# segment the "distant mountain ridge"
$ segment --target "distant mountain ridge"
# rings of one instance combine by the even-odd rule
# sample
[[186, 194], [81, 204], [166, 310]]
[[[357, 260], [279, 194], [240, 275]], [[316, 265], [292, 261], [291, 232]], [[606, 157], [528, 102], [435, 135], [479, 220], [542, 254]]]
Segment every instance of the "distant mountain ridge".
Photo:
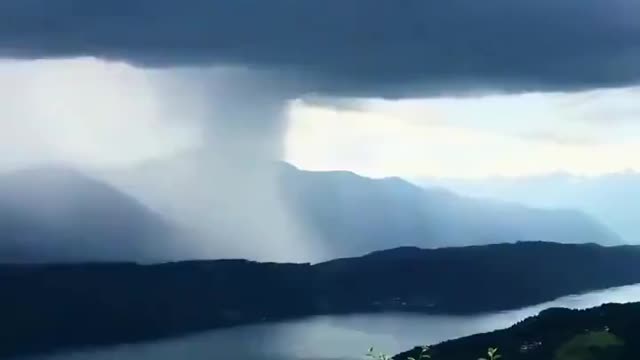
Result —
[[476, 180], [454, 179], [423, 179], [417, 182], [426, 188], [443, 187], [464, 195], [497, 200], [516, 202], [530, 206], [547, 209], [558, 208], [574, 208], [585, 212], [597, 219], [621, 236], [627, 243], [640, 243], [640, 228], [637, 226], [640, 212], [640, 173], [630, 170], [626, 171], [596, 176], [579, 176], [566, 173], [557, 173], [545, 175], [516, 177], [494, 177]]
[[[384, 248], [403, 246], [415, 246], [431, 248], [520, 241], [550, 241], [568, 243], [592, 242], [607, 245], [618, 245], [623, 243], [619, 236], [593, 218], [579, 211], [569, 209], [543, 210], [516, 204], [462, 197], [448, 191], [439, 189], [427, 190], [398, 178], [374, 179], [363, 177], [346, 171], [317, 172], [300, 170], [287, 163], [275, 162], [273, 166], [278, 176], [279, 195], [295, 221], [319, 238], [330, 257], [353, 256]], [[111, 172], [107, 177], [120, 187], [127, 190], [143, 199], [149, 200], [149, 205], [161, 211], [172, 206], [156, 195], [166, 193], [159, 182], [154, 183], [152, 179], [162, 177], [189, 162], [178, 156], [170, 159], [161, 159], [143, 166], [139, 172], [135, 168], [122, 172]], [[215, 191], [217, 185], [213, 179], [210, 185]], [[244, 199], [249, 202], [255, 199]]]
[[0, 262], [75, 262], [98, 261], [133, 261], [150, 262], [184, 258], [188, 255], [178, 245], [178, 239], [184, 240], [178, 228], [131, 197], [108, 185], [72, 169], [63, 167], [42, 167], [0, 175]]
[[[521, 241], [549, 241], [567, 243], [598, 243], [606, 245], [622, 244], [620, 238], [589, 216], [575, 210], [541, 210], [514, 204], [461, 197], [441, 189], [425, 190], [398, 178], [370, 179], [348, 172], [315, 172], [303, 171], [284, 163], [275, 163], [281, 199], [295, 221], [320, 239], [330, 258], [354, 256], [390, 247], [409, 246], [432, 248]], [[166, 163], [162, 161], [138, 173], [135, 169], [114, 182], [113, 186], [74, 170], [58, 167], [44, 167], [0, 175], [0, 262], [129, 261], [147, 262], [199, 258], [226, 258], [225, 245], [244, 239], [229, 239], [222, 235], [203, 239], [193, 234], [185, 224], [162, 214], [165, 206], [173, 205], [160, 201], [145, 203], [163, 190], [162, 173]], [[226, 212], [221, 204], [214, 213], [202, 215], [215, 224], [217, 214]], [[210, 186], [216, 191], [225, 191], [214, 182]], [[260, 200], [250, 198], [236, 200], [248, 202]]]
[[343, 247], [335, 252], [339, 255], [348, 256], [377, 249], [399, 246], [442, 247], [521, 241], [548, 241], [570, 243], [586, 243], [590, 242], [611, 245], [624, 243], [617, 235], [582, 212], [570, 209], [544, 210], [527, 207], [519, 204], [462, 197], [442, 189], [423, 189], [399, 178], [370, 179], [348, 172], [314, 172], [302, 171], [284, 163], [282, 172], [284, 196], [305, 223], [310, 225], [314, 230]]
[[640, 282], [640, 246], [605, 247], [591, 244], [562, 244], [538, 242], [527, 242], [430, 250], [405, 248], [382, 251], [355, 258], [344, 258], [314, 265], [298, 264], [259, 263], [243, 260], [191, 261], [152, 265], [120, 263], [50, 265], [0, 265], [0, 332], [3, 336], [0, 357], [89, 346], [157, 339], [215, 328], [303, 317], [311, 315], [393, 311], [436, 313], [479, 313], [517, 308], [544, 302], [567, 295]]

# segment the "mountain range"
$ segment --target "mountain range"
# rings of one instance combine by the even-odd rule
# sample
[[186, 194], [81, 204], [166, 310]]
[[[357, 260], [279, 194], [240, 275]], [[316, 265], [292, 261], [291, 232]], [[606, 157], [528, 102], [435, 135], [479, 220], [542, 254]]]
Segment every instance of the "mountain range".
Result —
[[545, 175], [516, 177], [493, 177], [475, 180], [463, 179], [423, 179], [416, 182], [428, 189], [433, 188], [445, 187], [463, 195], [495, 200], [521, 203], [525, 205], [543, 209], [570, 208], [581, 210], [600, 221], [618, 234], [627, 242], [634, 243], [640, 241], [640, 228], [637, 226], [640, 212], [640, 174], [634, 171], [628, 171], [595, 176], [581, 176], [564, 173], [557, 173]]
[[282, 183], [284, 197], [301, 219], [330, 243], [336, 256], [351, 256], [379, 249], [398, 246], [440, 247], [522, 241], [548, 241], [568, 243], [597, 243], [611, 245], [623, 243], [618, 236], [593, 218], [577, 210], [565, 209], [543, 210], [512, 203], [460, 196], [444, 189], [423, 189], [399, 178], [371, 179], [348, 172], [312, 172], [299, 170], [286, 164], [282, 164]]
[[[269, 171], [275, 174], [275, 185], [278, 199], [296, 224], [321, 243], [320, 248], [326, 250], [321, 260], [345, 256], [355, 256], [380, 249], [402, 246], [414, 246], [429, 248], [522, 241], [550, 241], [566, 243], [598, 243], [606, 245], [618, 245], [624, 243], [619, 236], [594, 218], [578, 210], [568, 208], [556, 209], [539, 209], [514, 203], [461, 196], [443, 189], [424, 189], [399, 178], [374, 179], [343, 171], [318, 172], [301, 170], [287, 163], [275, 162]], [[175, 214], [175, 198], [167, 197], [177, 185], [170, 182], [153, 180], [189, 171], [189, 156], [178, 156], [159, 160], [123, 171], [113, 171], [103, 176], [110, 182], [144, 202], [148, 206], [161, 213]], [[202, 188], [214, 193], [231, 193], [225, 180], [214, 177], [202, 186], [202, 179], [197, 179], [197, 184], [191, 187], [188, 181], [178, 183], [183, 188]], [[260, 199], [254, 199], [252, 189], [233, 190], [247, 199], [243, 200], [259, 208]], [[212, 209], [208, 216], [215, 222], [217, 209]], [[183, 225], [188, 226], [189, 219], [181, 219]]]
[[[614, 245], [623, 243], [618, 236], [593, 218], [579, 211], [566, 209], [543, 210], [511, 203], [463, 197], [442, 189], [423, 189], [399, 178], [371, 179], [348, 172], [316, 172], [304, 171], [283, 163], [275, 163], [280, 201], [297, 224], [318, 238], [326, 252], [319, 260], [358, 255], [385, 248], [408, 246], [432, 248], [523, 241], [548, 241], [566, 243], [594, 243]], [[243, 257], [248, 255], [226, 252], [228, 244], [252, 240], [230, 238], [222, 234], [205, 237], [191, 230], [188, 218], [174, 217], [170, 209], [173, 203], [155, 195], [172, 191], [164, 188], [165, 169], [172, 164], [160, 162], [153, 166], [105, 176], [106, 181], [63, 167], [42, 167], [0, 175], [0, 262], [130, 261], [157, 262], [172, 260]], [[206, 208], [212, 212], [200, 216], [210, 223], [223, 225], [227, 207], [221, 205]], [[259, 209], [243, 216], [269, 216], [268, 209], [261, 213], [260, 200], [235, 198], [234, 202], [248, 202], [247, 208]], [[225, 194], [225, 183], [219, 184], [214, 178], [204, 182], [206, 191]]]
[[0, 331], [3, 341], [0, 347], [0, 357], [90, 346], [149, 340], [215, 328], [296, 318], [312, 315], [394, 311], [470, 314], [518, 308], [551, 300], [566, 295], [640, 282], [640, 248], [633, 246], [605, 247], [592, 244], [562, 244], [538, 242], [527, 242], [430, 250], [403, 248], [375, 252], [361, 257], [340, 259], [314, 265], [263, 263], [241, 260], [193, 261], [148, 265], [125, 263], [0, 265]]
[[0, 262], [8, 263], [19, 262], [137, 261], [144, 262], [162, 261], [190, 256], [185, 250], [188, 246], [180, 247], [178, 240], [183, 241], [177, 227], [133, 198], [107, 184], [70, 169], [62, 167], [43, 167], [14, 172], [0, 176]]

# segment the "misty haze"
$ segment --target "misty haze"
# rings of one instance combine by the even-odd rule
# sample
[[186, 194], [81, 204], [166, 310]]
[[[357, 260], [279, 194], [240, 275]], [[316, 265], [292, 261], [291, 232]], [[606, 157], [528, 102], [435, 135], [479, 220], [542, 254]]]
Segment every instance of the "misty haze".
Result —
[[370, 346], [400, 360], [490, 358], [519, 359], [590, 360], [631, 359], [640, 355], [640, 290], [640, 211], [640, 2], [636, 0], [443, 1], [199, 0], [2, 0], [0, 10], [0, 359], [124, 359], [237, 358], [285, 360], [362, 358]]

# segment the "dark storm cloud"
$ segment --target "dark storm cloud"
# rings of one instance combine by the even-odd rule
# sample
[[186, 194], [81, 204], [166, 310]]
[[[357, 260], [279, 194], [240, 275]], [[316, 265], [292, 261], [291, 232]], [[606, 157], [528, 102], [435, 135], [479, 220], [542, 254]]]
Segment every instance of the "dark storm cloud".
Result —
[[260, 0], [3, 0], [0, 4], [0, 48], [4, 56], [21, 57], [60, 57], [86, 55], [120, 59], [149, 66], [169, 66], [189, 64], [218, 64], [260, 67], [295, 75], [314, 87], [306, 90], [360, 94], [365, 90], [377, 93], [402, 89], [408, 91], [475, 85], [509, 90], [585, 88], [629, 84], [640, 80], [640, 0]]

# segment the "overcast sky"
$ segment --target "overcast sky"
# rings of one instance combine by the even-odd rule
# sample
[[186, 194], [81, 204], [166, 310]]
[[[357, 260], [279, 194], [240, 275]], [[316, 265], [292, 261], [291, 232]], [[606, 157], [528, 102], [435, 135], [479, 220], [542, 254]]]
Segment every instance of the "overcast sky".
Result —
[[287, 139], [287, 157], [293, 163], [317, 170], [348, 169], [372, 176], [398, 175], [410, 178], [431, 177], [482, 177], [495, 175], [518, 176], [562, 171], [584, 175], [595, 175], [632, 169], [640, 170], [640, 86], [575, 92], [508, 94], [459, 98], [438, 98], [395, 100], [367, 99], [341, 102], [340, 106], [333, 106], [323, 101], [297, 101], [290, 107], [291, 125]]
[[[65, 161], [94, 166], [123, 165], [170, 154], [208, 142], [224, 141], [225, 149], [246, 147], [246, 153], [267, 153], [308, 169], [347, 169], [370, 175], [470, 177], [543, 173], [561, 170], [581, 174], [596, 174], [640, 168], [640, 77], [640, 0], [515, 0], [473, 1], [261, 0], [207, 1], [131, 0], [93, 1], [5, 0], [0, 3], [0, 120], [0, 166], [11, 167], [45, 161]], [[213, 107], [225, 107], [225, 111], [212, 116], [203, 99], [210, 99]], [[241, 121], [230, 107], [256, 110], [243, 112]], [[271, 110], [281, 106], [283, 117]]]
[[[290, 100], [286, 105], [289, 124], [285, 139], [286, 151], [282, 157], [301, 167], [320, 170], [347, 169], [373, 176], [399, 175], [412, 178], [430, 176], [457, 177], [475, 177], [491, 175], [519, 175], [563, 171], [590, 175], [640, 168], [640, 87], [617, 88], [559, 92], [544, 92], [477, 96], [398, 99], [362, 98], [321, 99], [305, 97]], [[0, 62], [0, 92], [4, 105], [0, 110], [3, 120], [0, 135], [0, 162], [4, 167], [42, 161], [68, 161], [97, 166], [118, 166], [172, 154], [201, 143], [197, 122], [184, 121], [195, 111], [166, 107], [167, 95], [158, 89], [162, 79], [173, 74], [167, 69], [140, 69], [124, 63], [82, 58], [71, 60], [7, 60]]]

